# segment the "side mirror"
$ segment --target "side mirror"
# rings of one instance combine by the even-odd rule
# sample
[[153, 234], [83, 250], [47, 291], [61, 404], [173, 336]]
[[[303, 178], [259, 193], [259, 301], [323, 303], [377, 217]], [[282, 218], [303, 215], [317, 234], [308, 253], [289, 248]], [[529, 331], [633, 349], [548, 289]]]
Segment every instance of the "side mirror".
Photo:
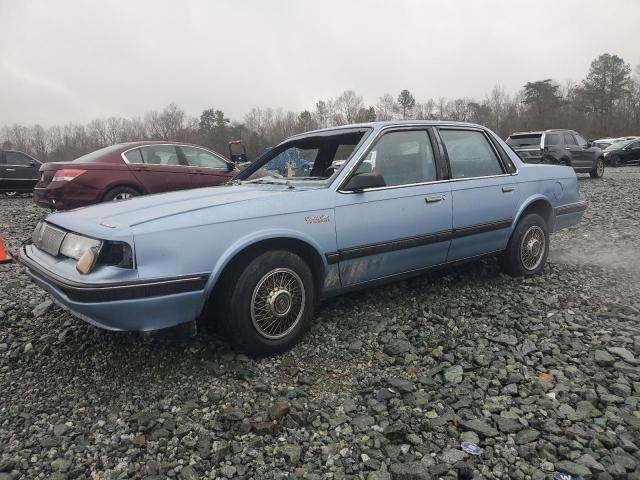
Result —
[[33, 160], [30, 160], [29, 163], [30, 166], [33, 167], [37, 166], [37, 162]]
[[382, 175], [375, 173], [360, 173], [362, 174], [357, 174], [351, 177], [345, 186], [343, 190], [357, 192], [362, 191], [366, 189], [373, 188], [385, 187], [386, 183]]

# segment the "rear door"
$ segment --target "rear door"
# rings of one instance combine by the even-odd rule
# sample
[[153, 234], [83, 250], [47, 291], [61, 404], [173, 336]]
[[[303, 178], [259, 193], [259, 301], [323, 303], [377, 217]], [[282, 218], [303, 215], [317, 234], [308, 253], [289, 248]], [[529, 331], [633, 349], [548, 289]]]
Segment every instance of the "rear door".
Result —
[[4, 170], [3, 174], [4, 182], [4, 189], [9, 190], [24, 191], [28, 191], [32, 190], [38, 180], [38, 176], [40, 164], [36, 160], [21, 152], [9, 151], [4, 151]]
[[235, 173], [233, 166], [222, 158], [209, 151], [202, 148], [190, 146], [180, 146], [179, 149], [182, 155], [184, 162], [188, 164], [193, 184], [195, 188], [219, 185], [229, 180]]
[[506, 247], [509, 238], [511, 225], [516, 211], [519, 195], [518, 185], [508, 170], [511, 166], [505, 165], [495, 147], [483, 130], [471, 128], [450, 127], [439, 127], [439, 134], [444, 144], [449, 164], [451, 179], [451, 191], [453, 207], [452, 220], [452, 239], [447, 258], [448, 262], [480, 256], [502, 250]]
[[124, 155], [131, 171], [144, 188], [147, 193], [159, 193], [192, 188], [195, 186], [188, 166], [180, 160], [180, 156], [176, 146], [167, 144], [168, 145], [149, 145], [135, 148], [125, 152]]

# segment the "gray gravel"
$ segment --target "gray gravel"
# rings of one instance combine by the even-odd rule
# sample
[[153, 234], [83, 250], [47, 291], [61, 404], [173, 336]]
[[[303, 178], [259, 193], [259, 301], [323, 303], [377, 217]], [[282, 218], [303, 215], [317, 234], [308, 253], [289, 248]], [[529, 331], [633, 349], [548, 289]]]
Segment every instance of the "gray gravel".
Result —
[[[603, 180], [580, 179], [580, 187], [590, 206], [582, 225], [553, 236], [550, 263], [539, 277], [524, 280], [505, 277], [490, 260], [331, 300], [318, 308], [316, 325], [300, 346], [281, 357], [257, 361], [231, 351], [223, 342], [204, 334], [190, 340], [99, 331], [63, 312], [13, 264], [0, 268], [0, 479], [231, 478], [308, 478], [415, 479], [468, 477], [542, 479], [558, 469], [588, 478], [640, 478], [640, 266], [637, 246], [640, 233], [640, 168], [608, 169]], [[46, 214], [27, 197], [0, 200], [0, 229], [13, 249], [29, 234], [35, 222]], [[463, 440], [478, 444], [482, 451], [475, 457], [461, 450]]]

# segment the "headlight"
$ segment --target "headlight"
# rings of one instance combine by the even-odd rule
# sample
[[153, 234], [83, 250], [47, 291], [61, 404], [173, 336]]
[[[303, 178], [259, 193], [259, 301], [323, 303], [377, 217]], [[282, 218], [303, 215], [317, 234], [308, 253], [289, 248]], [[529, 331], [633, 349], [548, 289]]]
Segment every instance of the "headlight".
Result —
[[83, 254], [92, 248], [99, 252], [100, 248], [102, 245], [102, 241], [72, 233], [67, 233], [60, 247], [60, 253], [66, 256], [77, 260], [81, 258]]

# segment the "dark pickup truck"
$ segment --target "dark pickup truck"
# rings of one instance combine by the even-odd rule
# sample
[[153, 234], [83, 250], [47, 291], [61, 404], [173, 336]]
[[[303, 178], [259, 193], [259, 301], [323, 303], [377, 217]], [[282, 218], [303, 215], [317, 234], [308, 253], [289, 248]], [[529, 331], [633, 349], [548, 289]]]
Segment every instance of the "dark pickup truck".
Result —
[[604, 173], [604, 158], [603, 151], [586, 140], [579, 134], [572, 130], [555, 129], [551, 130], [514, 133], [507, 138], [506, 142], [520, 157], [525, 163], [540, 163], [572, 166], [577, 173], [589, 173], [592, 178], [601, 178]]

